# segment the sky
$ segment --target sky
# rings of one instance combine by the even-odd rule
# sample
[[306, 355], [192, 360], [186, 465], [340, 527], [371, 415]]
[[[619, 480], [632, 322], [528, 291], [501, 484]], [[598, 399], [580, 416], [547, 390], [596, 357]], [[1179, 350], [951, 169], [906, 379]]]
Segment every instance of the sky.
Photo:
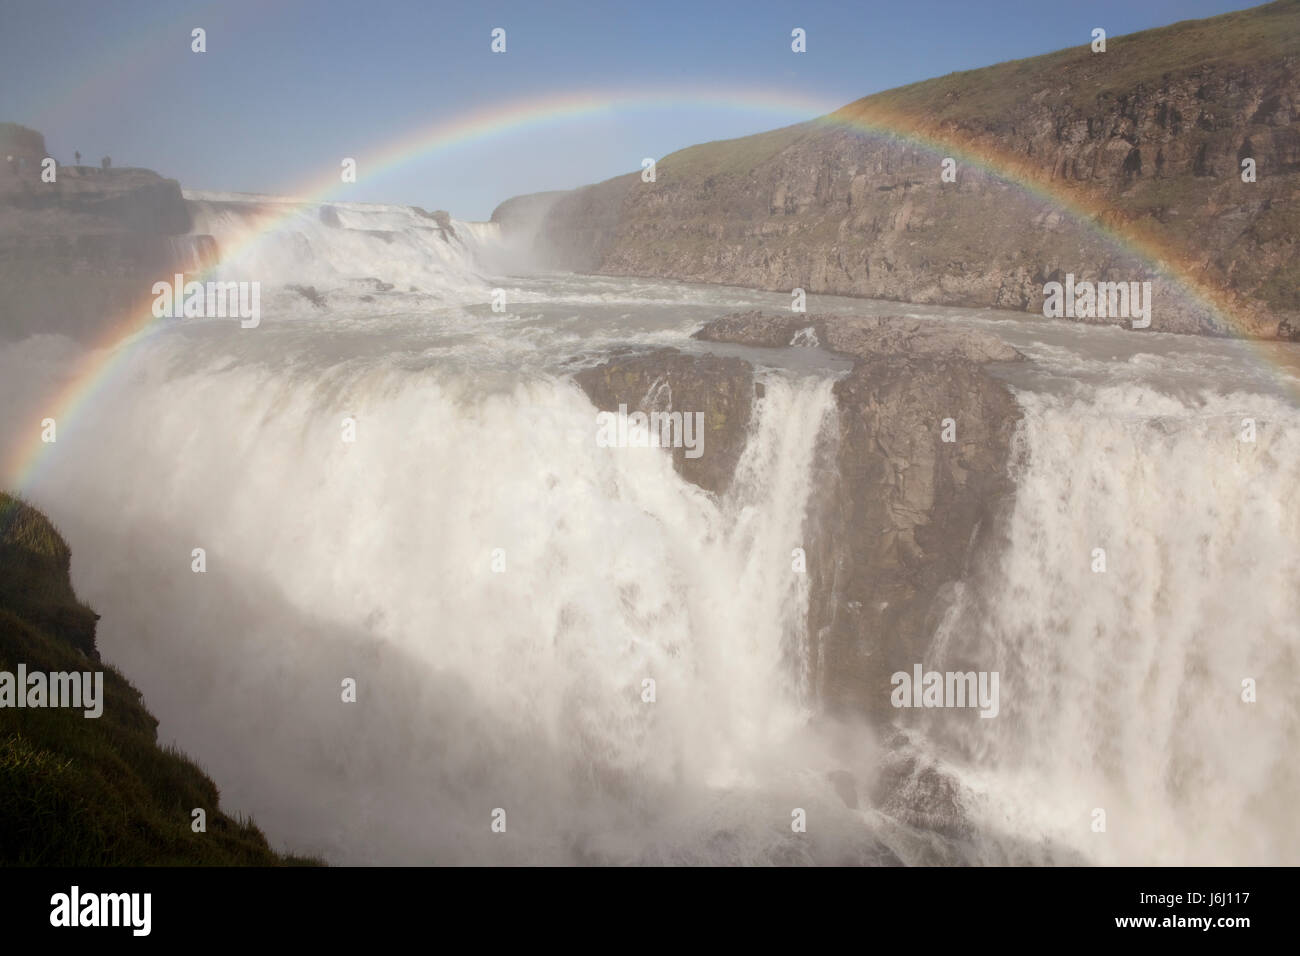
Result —
[[[599, 182], [690, 144], [754, 133], [811, 118], [868, 94], [922, 79], [1087, 43], [1098, 25], [1111, 36], [1254, 6], [1237, 0], [970, 0], [893, 0], [889, 2], [710, 2], [706, 0], [531, 0], [527, 2], [390, 0], [109, 0], [0, 0], [0, 118], [38, 129], [60, 163], [111, 156], [114, 165], [151, 167], [188, 188], [301, 195], [309, 184], [331, 181], [344, 156], [358, 159], [357, 181], [328, 189], [328, 198], [421, 205], [465, 219], [487, 219], [496, 204], [513, 195]], [[419, 131], [523, 103], [577, 94], [616, 104], [590, 113], [537, 115], [534, 122], [425, 150], [385, 167], [367, 161]], [[191, 30], [205, 29], [207, 52], [191, 52]], [[806, 30], [806, 53], [791, 51], [791, 30]], [[491, 52], [491, 31], [505, 29], [506, 53]]]

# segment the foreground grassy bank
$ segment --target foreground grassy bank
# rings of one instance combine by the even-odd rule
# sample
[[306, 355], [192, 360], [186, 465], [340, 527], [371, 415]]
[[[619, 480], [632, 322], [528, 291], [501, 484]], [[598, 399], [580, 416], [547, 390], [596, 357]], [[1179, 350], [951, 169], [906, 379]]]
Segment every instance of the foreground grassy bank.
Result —
[[[141, 695], [117, 670], [100, 662], [95, 643], [96, 614], [76, 599], [69, 577], [70, 549], [45, 515], [14, 497], [0, 492], [0, 671], [15, 675], [21, 663], [28, 673], [103, 671], [103, 713], [99, 718], [85, 718], [83, 708], [0, 708], [0, 864], [51, 866], [157, 865], [310, 865], [316, 861], [278, 855], [252, 821], [233, 818], [220, 811], [218, 787], [191, 761], [176, 749], [157, 745], [157, 720], [143, 705]], [[206, 813], [206, 832], [196, 833], [191, 827], [195, 808]]]

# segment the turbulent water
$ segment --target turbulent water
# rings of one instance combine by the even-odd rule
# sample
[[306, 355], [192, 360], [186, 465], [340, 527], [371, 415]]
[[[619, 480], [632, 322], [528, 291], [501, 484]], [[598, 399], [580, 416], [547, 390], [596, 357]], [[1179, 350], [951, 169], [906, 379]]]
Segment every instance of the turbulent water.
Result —
[[[788, 308], [788, 297], [736, 289], [605, 278], [505, 275], [495, 226], [437, 221], [404, 207], [293, 208], [276, 237], [242, 245], [245, 233], [290, 207], [211, 195], [194, 197], [197, 227], [233, 251], [221, 274], [267, 285], [262, 325], [179, 319], [126, 349], [94, 400], [65, 422], [23, 491], [56, 519], [72, 545], [74, 586], [100, 614], [100, 650], [141, 688], [161, 730], [215, 776], [228, 809], [252, 814], [277, 846], [343, 863], [590, 862], [897, 862], [1300, 863], [1297, 684], [1300, 680], [1300, 427], [1298, 350], [1034, 321], [1017, 315], [813, 297], [809, 311], [906, 314], [993, 330], [1034, 359], [1003, 371], [1023, 408], [1013, 464], [1016, 492], [1001, 553], [953, 596], [925, 664], [974, 659], [1003, 676], [996, 720], [934, 719], [900, 743], [883, 728], [826, 720], [807, 686], [806, 576], [791, 574], [823, 436], [836, 415], [831, 386], [845, 363], [817, 349], [731, 350], [758, 363], [765, 388], [732, 489], [719, 500], [680, 478], [661, 451], [597, 447], [594, 408], [570, 376], [627, 344], [701, 348], [687, 337], [703, 321], [740, 308]], [[0, 351], [0, 400], [16, 411], [0, 441], [30, 445], [44, 403], [85, 356], [54, 333]], [[965, 825], [941, 834], [872, 807], [873, 782], [889, 757], [880, 740], [922, 756], [958, 788]], [[1241, 678], [1257, 680], [1258, 703], [1240, 701]], [[1257, 420], [1257, 441], [1239, 441], [1242, 418]], [[357, 680], [357, 704], [340, 701], [343, 679]], [[807, 811], [807, 834], [791, 832], [792, 809]], [[1097, 547], [1107, 549], [1107, 574], [1089, 570]], [[192, 549], [205, 548], [207, 573], [192, 573]], [[1106, 809], [1107, 832], [1092, 832], [1093, 809]], [[506, 311], [492, 311], [492, 289], [505, 290]], [[490, 828], [497, 808], [506, 811], [507, 833]]]

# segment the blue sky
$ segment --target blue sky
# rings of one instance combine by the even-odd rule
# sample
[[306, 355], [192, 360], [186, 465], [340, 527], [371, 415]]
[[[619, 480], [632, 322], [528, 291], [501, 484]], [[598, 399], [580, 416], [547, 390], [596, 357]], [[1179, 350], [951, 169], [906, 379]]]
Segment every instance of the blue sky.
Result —
[[[58, 160], [69, 163], [76, 148], [88, 163], [108, 152], [116, 164], [151, 167], [194, 188], [287, 193], [336, 167], [343, 156], [363, 157], [413, 129], [514, 101], [563, 92], [745, 89], [761, 101], [765, 91], [788, 92], [831, 107], [907, 82], [1087, 43], [1093, 26], [1114, 35], [1256, 5], [1232, 0], [1027, 0], [774, 3], [653, 0], [646, 2], [444, 2], [433, 0], [158, 2], [147, 0], [0, 2], [0, 117], [40, 129]], [[741, 109], [693, 104], [685, 93], [673, 105], [569, 118], [432, 152], [371, 177], [362, 164], [357, 184], [338, 189], [336, 197], [447, 208], [460, 218], [486, 218], [498, 202], [515, 194], [600, 181], [692, 143], [736, 136], [797, 122], [808, 114], [788, 108]], [[792, 54], [789, 34], [795, 26], [807, 30], [807, 53]], [[190, 52], [190, 29], [207, 30], [208, 53]], [[490, 52], [490, 30], [507, 30], [507, 53]]]

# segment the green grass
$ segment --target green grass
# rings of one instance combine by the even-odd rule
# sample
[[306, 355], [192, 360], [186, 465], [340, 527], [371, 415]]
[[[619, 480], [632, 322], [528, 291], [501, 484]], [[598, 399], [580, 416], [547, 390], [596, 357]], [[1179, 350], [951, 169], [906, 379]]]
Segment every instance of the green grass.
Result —
[[[14, 672], [21, 661], [31, 671], [104, 671], [103, 716], [88, 720], [81, 710], [0, 708], [0, 863], [10, 865], [63, 866], [145, 865], [311, 865], [315, 861], [277, 855], [251, 820], [230, 817], [219, 809], [219, 789], [201, 769], [174, 748], [157, 746], [157, 720], [144, 708], [140, 694], [117, 670], [100, 662], [94, 643], [95, 613], [75, 599], [68, 576], [70, 549], [45, 516], [15, 497], [0, 492], [0, 670]], [[194, 808], [207, 811], [207, 832], [195, 833], [190, 827]]]
[[753, 169], [811, 133], [813, 129], [807, 124], [797, 124], [737, 139], [713, 141], [691, 146], [668, 155], [657, 163], [657, 173], [685, 178], [707, 179], [713, 176], [748, 176]]
[[1224, 71], [1300, 55], [1300, 0], [1280, 0], [1275, 3], [1205, 19], [1184, 21], [1126, 36], [1109, 36], [1105, 54], [1092, 53], [1090, 31], [1081, 33], [1078, 45], [1048, 54], [955, 73], [872, 95], [845, 108], [880, 106], [944, 121], [998, 130], [1014, 122], [1014, 114], [1037, 92], [1049, 90], [1047, 105], [1061, 103], [1085, 111], [1108, 97], [1126, 94], [1139, 85], [1158, 83], [1165, 74], [1182, 74], [1192, 69]]
[[[1300, 0], [1280, 0], [1271, 4], [1201, 20], [1190, 20], [1125, 36], [1110, 36], [1105, 54], [1092, 54], [1090, 32], [1081, 33], [1078, 45], [1051, 53], [942, 76], [864, 97], [830, 115], [850, 117], [857, 111], [878, 107], [926, 119], [1001, 132], [1013, 125], [1027, 104], [1068, 105], [1085, 113], [1114, 96], [1129, 94], [1135, 87], [1160, 83], [1166, 74], [1181, 74], [1193, 70], [1231, 70], [1300, 56]], [[663, 158], [658, 166], [683, 177], [746, 176], [757, 166], [817, 130], [817, 120], [731, 140], [715, 141], [691, 146]], [[1047, 91], [1045, 100], [1033, 97]]]
[[[1197, 263], [1206, 285], [1222, 285], [1246, 304], [1294, 311], [1300, 298], [1294, 274], [1296, 168], [1275, 145], [1287, 131], [1270, 127], [1253, 115], [1257, 91], [1294, 85], [1289, 73], [1300, 58], [1300, 0], [1281, 0], [1264, 6], [1107, 39], [1105, 53], [1091, 52], [1090, 24], [1083, 20], [1077, 43], [1067, 49], [927, 80], [862, 98], [819, 120], [740, 138], [699, 144], [668, 155], [658, 162], [659, 190], [640, 190], [636, 172], [610, 181], [608, 208], [618, 211], [618, 238], [643, 263], [714, 262], [722, 243], [756, 243], [768, 249], [833, 246], [852, 259], [856, 253], [857, 237], [838, 231], [844, 216], [817, 208], [793, 216], [770, 212], [771, 190], [787, 169], [806, 177], [801, 165], [843, 154], [832, 139], [862, 124], [869, 129], [911, 129], [970, 156], [983, 157], [1004, 179], [1029, 181], [1078, 201], [1132, 243], [1167, 245], [1173, 255]], [[1095, 132], [1134, 107], [1162, 106], [1174, 161], [1156, 162], [1165, 144], [1158, 138], [1140, 143], [1142, 171], [1075, 180], [1059, 177], [1049, 132], [1064, 123], [1077, 133], [1087, 124], [1090, 161], [1107, 138]], [[906, 247], [925, 241], [933, 264], [979, 262], [996, 227], [1018, 228], [997, 210], [972, 207], [971, 193], [954, 189], [950, 198], [936, 204], [921, 196]], [[1258, 133], [1273, 140], [1274, 163], [1249, 193], [1239, 188], [1229, 146]], [[1251, 219], [1240, 249], [1204, 240], [1221, 215], [1227, 222], [1217, 236], [1235, 235], [1243, 215]], [[1186, 160], [1207, 144], [1213, 146], [1214, 175], [1204, 175]], [[1209, 87], [1205, 108], [1214, 129], [1200, 127], [1198, 90]], [[1034, 144], [1047, 138], [1047, 150], [1025, 150], [1026, 134]], [[771, 233], [753, 227], [771, 219], [779, 224]], [[1035, 241], [1051, 245], [1055, 234], [1038, 234]], [[1267, 115], [1276, 107], [1266, 99], [1260, 110]], [[1261, 210], [1255, 194], [1273, 204]], [[881, 208], [869, 198], [862, 209]]]

